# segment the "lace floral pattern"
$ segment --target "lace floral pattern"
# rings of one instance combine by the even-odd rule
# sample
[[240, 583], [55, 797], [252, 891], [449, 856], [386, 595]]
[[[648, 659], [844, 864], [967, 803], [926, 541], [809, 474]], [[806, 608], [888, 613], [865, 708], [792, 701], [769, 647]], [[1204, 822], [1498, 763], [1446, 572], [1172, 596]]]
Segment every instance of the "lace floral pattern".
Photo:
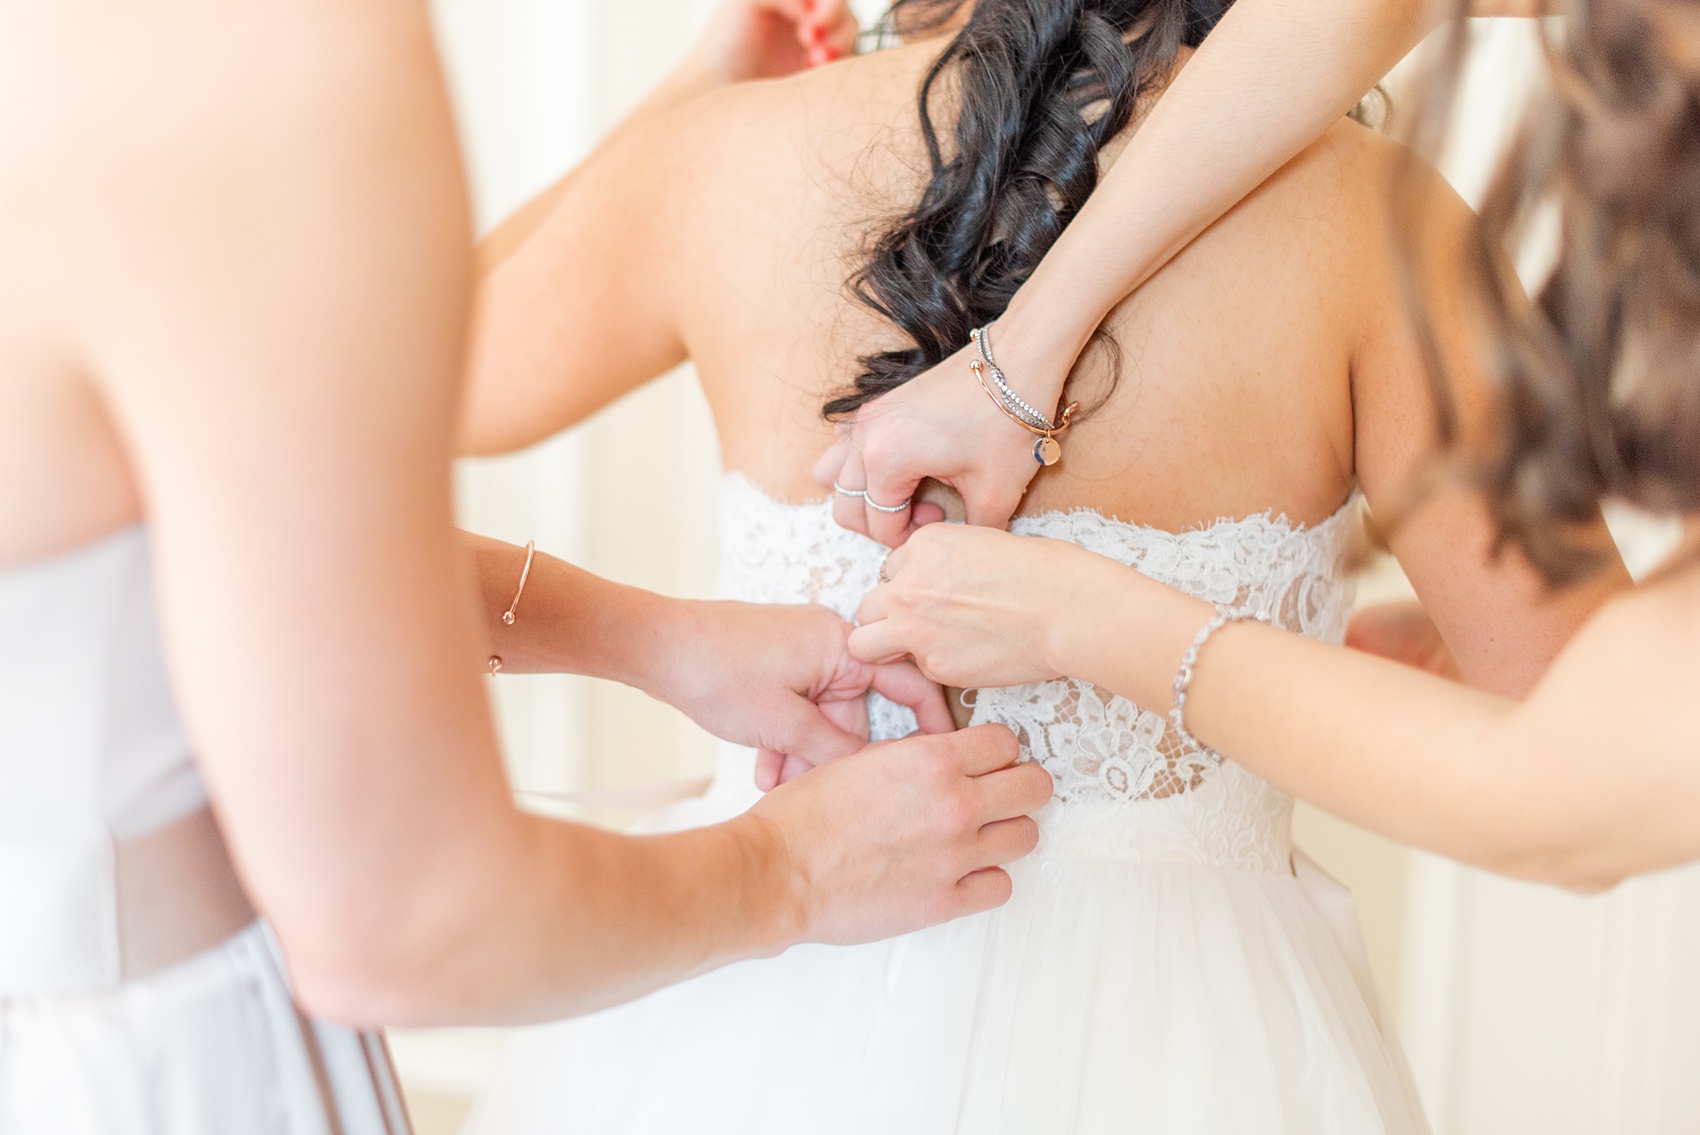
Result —
[[[1289, 848], [1290, 797], [1234, 765], [1215, 763], [1173, 734], [1164, 707], [1141, 707], [1087, 683], [1060, 681], [976, 692], [974, 722], [1002, 722], [1019, 736], [1025, 758], [1039, 762], [1053, 777], [1056, 796], [1041, 815], [1041, 854], [1178, 858], [1281, 870]], [[1304, 528], [1272, 514], [1225, 520], [1177, 534], [1118, 521], [1087, 510], [1018, 518], [1011, 531], [1073, 542], [1210, 602], [1249, 607], [1287, 630], [1332, 643], [1343, 639], [1353, 588], [1342, 567], [1357, 510], [1355, 498], [1322, 524]], [[836, 526], [825, 503], [790, 505], [772, 500], [746, 478], [729, 474], [722, 493], [722, 594], [730, 598], [769, 603], [818, 602], [851, 619], [862, 596], [873, 587], [885, 548]], [[874, 737], [897, 737], [915, 728], [910, 712], [874, 696], [869, 704]]]
[[[741, 474], [729, 473], [723, 480], [720, 509], [721, 561], [718, 593], [724, 598], [757, 603], [819, 603], [851, 621], [862, 598], [876, 585], [878, 570], [887, 550], [876, 542], [837, 526], [826, 503], [794, 505], [774, 500]], [[913, 712], [876, 694], [869, 697], [870, 735], [877, 740], [903, 737], [917, 728]]]
[[[1334, 643], [1343, 637], [1353, 590], [1342, 569], [1354, 508], [1349, 504], [1316, 528], [1295, 527], [1284, 518], [1266, 515], [1220, 522], [1178, 534], [1115, 521], [1091, 512], [1052, 513], [1018, 519], [1011, 527], [1017, 534], [1067, 540], [1131, 567], [1154, 579], [1214, 603], [1246, 607], [1286, 629]], [[1195, 789], [1216, 765], [1202, 749], [1183, 743], [1170, 727], [1165, 707], [1142, 708], [1088, 684], [1067, 680], [979, 692], [974, 721], [1003, 723], [1016, 732], [1026, 753], [1052, 773], [1058, 800], [1104, 799], [1133, 800], [1162, 798]]]

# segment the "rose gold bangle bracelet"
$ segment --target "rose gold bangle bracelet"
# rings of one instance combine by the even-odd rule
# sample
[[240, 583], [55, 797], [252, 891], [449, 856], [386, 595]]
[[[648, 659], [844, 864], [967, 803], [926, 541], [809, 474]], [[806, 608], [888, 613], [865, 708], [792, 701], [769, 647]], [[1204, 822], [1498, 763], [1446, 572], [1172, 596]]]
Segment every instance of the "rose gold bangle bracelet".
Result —
[[[526, 556], [516, 593], [509, 607], [501, 616], [502, 623], [511, 626], [516, 622], [518, 606], [527, 582], [533, 561], [535, 550], [535, 541], [528, 541], [526, 548]], [[499, 655], [491, 654], [487, 662], [489, 673], [493, 675], [502, 669], [503, 661]]]

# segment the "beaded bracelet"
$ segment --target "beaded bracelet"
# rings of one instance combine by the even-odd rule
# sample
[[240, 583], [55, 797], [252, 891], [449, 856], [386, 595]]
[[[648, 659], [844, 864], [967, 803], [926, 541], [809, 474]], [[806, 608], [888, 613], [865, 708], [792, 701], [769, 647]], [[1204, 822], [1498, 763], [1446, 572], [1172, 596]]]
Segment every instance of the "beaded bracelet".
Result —
[[1199, 631], [1184, 654], [1174, 680], [1171, 720], [1174, 731], [1183, 744], [1191, 748], [1202, 750], [1210, 759], [1220, 762], [1220, 754], [1197, 741], [1186, 729], [1184, 723], [1184, 706], [1201, 649], [1211, 637], [1230, 623], [1242, 621], [1255, 621], [1273, 625], [1269, 615], [1243, 607], [1231, 608], [1223, 604], [1216, 604], [1214, 615]]
[[1040, 430], [1054, 430], [1058, 428], [1044, 414], [1021, 399], [1009, 384], [1005, 375], [993, 360], [988, 326], [970, 330], [970, 335], [977, 346], [985, 367], [989, 370], [996, 386], [1003, 396], [1003, 402], [1011, 407], [1019, 417], [1023, 418], [1030, 427]]

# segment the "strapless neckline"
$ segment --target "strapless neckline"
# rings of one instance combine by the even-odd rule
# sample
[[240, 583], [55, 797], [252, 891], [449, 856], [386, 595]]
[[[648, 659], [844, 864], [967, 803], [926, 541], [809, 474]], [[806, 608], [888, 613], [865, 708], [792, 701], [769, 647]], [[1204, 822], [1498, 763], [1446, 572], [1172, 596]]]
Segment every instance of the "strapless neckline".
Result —
[[[1177, 530], [1119, 518], [1088, 506], [1046, 510], [1013, 517], [1009, 530], [1021, 535], [1057, 522], [1094, 524], [1135, 533], [1179, 539], [1217, 534], [1225, 528], [1256, 527], [1295, 535], [1330, 532], [1344, 525], [1354, 517], [1361, 496], [1355, 489], [1330, 515], [1315, 523], [1294, 522], [1283, 510], [1272, 508], [1238, 517], [1222, 516]], [[747, 474], [733, 470], [723, 474], [722, 485], [753, 495], [772, 508], [814, 512], [830, 512], [831, 496], [798, 501], [789, 501], [771, 492]]]
[[[1056, 800], [1040, 817], [1045, 849], [1058, 855], [1066, 844], [1087, 855], [1122, 854], [1179, 854], [1262, 869], [1277, 869], [1286, 859], [1288, 798], [1258, 778], [1180, 740], [1168, 725], [1167, 706], [1142, 707], [1087, 683], [1065, 678], [1032, 685], [978, 690], [972, 720], [1005, 724], [1015, 732], [1026, 756], [1052, 773]], [[1352, 603], [1352, 580], [1345, 569], [1356, 496], [1315, 526], [1298, 524], [1276, 511], [1216, 521], [1176, 532], [1108, 517], [1093, 509], [1054, 510], [1017, 518], [1011, 532], [1074, 543], [1208, 602], [1251, 608], [1285, 629], [1327, 642], [1341, 642]], [[721, 595], [761, 603], [819, 603], [852, 620], [887, 551], [882, 545], [834, 523], [828, 498], [794, 504], [776, 499], [745, 475], [733, 472], [725, 476], [721, 498]], [[876, 696], [870, 698], [870, 722], [875, 739], [899, 736], [914, 728], [912, 715]], [[750, 793], [746, 756], [725, 755], [717, 787]], [[1152, 828], [1161, 824], [1178, 825], [1159, 839]]]

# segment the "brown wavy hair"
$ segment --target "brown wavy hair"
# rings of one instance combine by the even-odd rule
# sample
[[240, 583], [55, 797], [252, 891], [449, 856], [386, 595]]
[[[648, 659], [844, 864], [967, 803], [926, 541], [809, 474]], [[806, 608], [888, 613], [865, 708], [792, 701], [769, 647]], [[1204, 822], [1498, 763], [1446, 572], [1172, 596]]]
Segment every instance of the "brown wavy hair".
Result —
[[[1493, 179], [1468, 244], [1490, 347], [1486, 371], [1497, 384], [1498, 414], [1488, 446], [1466, 458], [1508, 542], [1521, 547], [1549, 580], [1558, 584], [1586, 574], [1598, 561], [1597, 545], [1582, 531], [1603, 501], [1614, 498], [1661, 514], [1700, 512], [1700, 6], [1689, 0], [1549, 0], [1549, 14], [1569, 16], [1562, 28], [1545, 27], [1551, 90], [1532, 105]], [[1442, 71], [1416, 132], [1419, 146], [1441, 136], [1436, 124], [1450, 120], [1466, 43], [1462, 5]], [[1551, 273], [1527, 301], [1507, 253], [1557, 216], [1557, 256]], [[1442, 389], [1442, 423], [1455, 447], [1461, 443]], [[1430, 340], [1431, 373], [1441, 375]]]

